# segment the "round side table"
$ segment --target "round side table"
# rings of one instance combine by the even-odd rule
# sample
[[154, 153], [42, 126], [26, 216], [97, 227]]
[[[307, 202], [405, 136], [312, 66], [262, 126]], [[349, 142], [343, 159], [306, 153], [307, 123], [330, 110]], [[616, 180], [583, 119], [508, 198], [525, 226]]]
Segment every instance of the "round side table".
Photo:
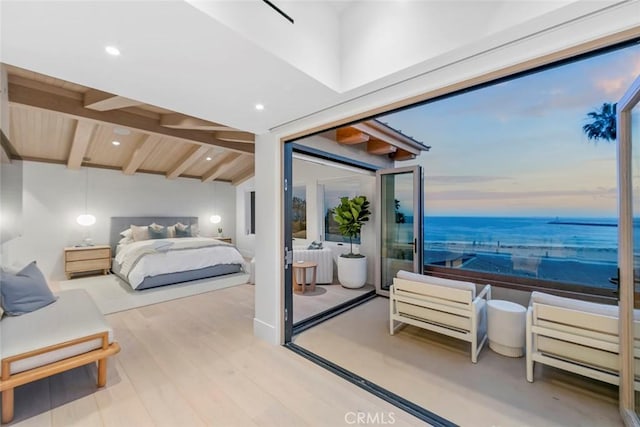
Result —
[[[313, 270], [311, 283], [308, 286], [309, 291], [315, 291], [316, 280], [317, 272], [317, 263], [309, 261], [302, 262], [298, 261], [292, 264], [293, 285], [293, 289], [295, 293], [304, 293], [307, 287], [306, 282], [306, 273], [308, 268], [312, 268]], [[301, 281], [298, 280], [299, 273], [301, 276]]]
[[509, 301], [499, 300], [489, 300], [487, 304], [488, 306], [488, 331], [489, 347], [495, 352], [510, 357], [519, 357], [524, 356], [526, 308], [518, 304]]

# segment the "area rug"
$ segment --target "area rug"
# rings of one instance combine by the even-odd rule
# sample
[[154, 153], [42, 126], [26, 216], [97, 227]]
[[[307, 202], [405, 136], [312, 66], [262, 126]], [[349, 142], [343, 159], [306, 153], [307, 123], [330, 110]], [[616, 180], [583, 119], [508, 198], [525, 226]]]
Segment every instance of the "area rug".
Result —
[[138, 291], [134, 291], [125, 282], [115, 275], [97, 276], [58, 282], [60, 290], [76, 289], [81, 288], [86, 290], [92, 297], [103, 314], [108, 314], [194, 295], [247, 283], [249, 275], [242, 273], [210, 278]]

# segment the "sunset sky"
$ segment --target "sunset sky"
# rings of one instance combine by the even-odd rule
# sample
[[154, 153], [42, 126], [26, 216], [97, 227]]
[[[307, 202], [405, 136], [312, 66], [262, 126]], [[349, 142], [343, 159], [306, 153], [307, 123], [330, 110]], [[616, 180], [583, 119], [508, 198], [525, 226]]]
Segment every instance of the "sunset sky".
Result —
[[640, 72], [640, 44], [629, 47], [467, 93], [381, 117], [380, 120], [432, 147], [428, 153], [424, 153], [416, 160], [425, 170], [425, 215], [491, 216], [614, 217], [617, 211], [616, 192], [616, 144], [612, 142], [588, 142], [581, 128], [587, 121], [586, 114], [606, 102], [617, 102]]

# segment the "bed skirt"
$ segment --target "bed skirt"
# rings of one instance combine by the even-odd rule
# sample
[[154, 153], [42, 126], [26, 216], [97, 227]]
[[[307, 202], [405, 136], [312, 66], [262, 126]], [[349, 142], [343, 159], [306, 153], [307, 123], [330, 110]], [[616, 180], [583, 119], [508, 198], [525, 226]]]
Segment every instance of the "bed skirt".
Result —
[[[155, 276], [147, 276], [135, 290], [140, 290], [179, 283], [213, 277], [242, 272], [242, 265], [238, 264], [220, 264], [217, 265], [195, 270], [180, 272], [169, 273]], [[117, 271], [117, 263], [114, 262], [112, 271], [130, 285], [127, 279]]]

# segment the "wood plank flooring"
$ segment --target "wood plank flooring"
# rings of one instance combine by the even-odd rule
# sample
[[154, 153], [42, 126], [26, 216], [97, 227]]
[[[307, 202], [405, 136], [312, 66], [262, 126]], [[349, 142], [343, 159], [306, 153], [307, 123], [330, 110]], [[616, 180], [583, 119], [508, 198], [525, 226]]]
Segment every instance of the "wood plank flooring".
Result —
[[60, 374], [16, 389], [15, 419], [12, 425], [45, 427], [94, 426], [333, 426], [349, 425], [344, 417], [357, 412], [392, 415], [397, 426], [422, 425], [418, 420], [282, 347], [270, 345], [253, 336], [253, 315], [254, 287], [249, 284], [234, 287], [113, 314], [107, 317], [123, 350], [109, 362], [107, 388], [95, 389], [96, 367], [91, 365]]
[[306, 331], [294, 338], [295, 343], [361, 376], [462, 426], [622, 426], [618, 412], [617, 387], [547, 367], [536, 365], [534, 383], [526, 382], [524, 358], [509, 358], [494, 353], [486, 346], [481, 353], [477, 364], [471, 363], [468, 343], [435, 334], [413, 326], [407, 326], [391, 337], [388, 324], [389, 299], [379, 297]]
[[327, 285], [317, 285], [315, 293], [308, 291], [303, 294], [293, 293], [293, 322], [296, 323], [336, 306], [342, 303], [353, 299], [374, 289], [374, 285], [366, 285], [358, 289], [349, 289], [343, 287], [338, 283]]

